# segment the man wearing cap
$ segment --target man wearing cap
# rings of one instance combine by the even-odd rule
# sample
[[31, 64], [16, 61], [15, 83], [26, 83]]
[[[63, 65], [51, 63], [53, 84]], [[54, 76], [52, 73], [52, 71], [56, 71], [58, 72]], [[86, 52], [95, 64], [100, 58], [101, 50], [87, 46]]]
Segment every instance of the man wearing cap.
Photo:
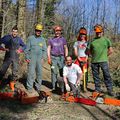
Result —
[[86, 51], [87, 54], [90, 53], [92, 57], [91, 61], [91, 65], [93, 77], [95, 85], [95, 91], [100, 93], [102, 92], [100, 84], [100, 83], [99, 73], [100, 67], [103, 73], [104, 81], [107, 89], [108, 95], [113, 96], [113, 92], [112, 83], [111, 77], [109, 71], [108, 60], [108, 56], [112, 53], [113, 49], [112, 51], [112, 46], [111, 41], [107, 38], [103, 36], [103, 28], [102, 26], [97, 24], [96, 26], [95, 24], [94, 30], [96, 35], [95, 37], [88, 46], [87, 50]]
[[[28, 90], [28, 92], [31, 92], [32, 94], [32, 90], [34, 82], [35, 82], [35, 88], [37, 92], [40, 92], [40, 88], [42, 80], [42, 73], [41, 75], [42, 69], [42, 63], [43, 59], [45, 59], [47, 55], [46, 52], [47, 51], [45, 39], [41, 36], [41, 33], [43, 29], [43, 26], [41, 24], [37, 24], [35, 27], [35, 34], [29, 37], [28, 38], [26, 46], [27, 46], [25, 51], [26, 57], [26, 61], [28, 64], [28, 73], [26, 86]], [[35, 80], [34, 76], [36, 75], [36, 81], [33, 80]]]
[[64, 61], [64, 57], [68, 55], [68, 50], [66, 41], [64, 37], [62, 37], [62, 30], [61, 26], [56, 26], [53, 28], [55, 35], [53, 38], [49, 39], [48, 44], [47, 55], [48, 53], [48, 62], [51, 66], [51, 75], [52, 85], [52, 89], [55, 90], [57, 86], [57, 79], [60, 75], [62, 78], [63, 74]]

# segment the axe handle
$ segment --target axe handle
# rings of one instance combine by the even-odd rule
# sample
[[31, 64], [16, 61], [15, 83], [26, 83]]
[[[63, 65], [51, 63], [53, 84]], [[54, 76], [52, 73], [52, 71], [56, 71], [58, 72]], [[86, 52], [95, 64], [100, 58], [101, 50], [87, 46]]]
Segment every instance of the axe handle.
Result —
[[84, 65], [83, 68], [83, 90], [86, 91], [87, 91], [86, 86], [86, 69]]

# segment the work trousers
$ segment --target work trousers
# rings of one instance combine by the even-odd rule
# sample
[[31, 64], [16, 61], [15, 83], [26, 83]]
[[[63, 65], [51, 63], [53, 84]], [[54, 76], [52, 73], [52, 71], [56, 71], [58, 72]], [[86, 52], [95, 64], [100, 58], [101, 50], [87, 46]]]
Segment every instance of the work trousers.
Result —
[[7, 71], [8, 67], [9, 69], [10, 64], [12, 64], [12, 75], [11, 78], [12, 76], [11, 81], [13, 80], [16, 80], [18, 77], [18, 65], [19, 67], [18, 63], [18, 59], [6, 58], [5, 58], [2, 65], [0, 72], [0, 80], [2, 80]]
[[[76, 86], [76, 85], [68, 81], [69, 87], [70, 85], [71, 92], [72, 92], [74, 96], [79, 96], [80, 94], [80, 86]], [[61, 89], [62, 94], [63, 93], [66, 93], [65, 84], [63, 78], [64, 77], [58, 77], [58, 83]]]
[[56, 86], [57, 81], [57, 77], [60, 77], [58, 76], [62, 77], [63, 75], [64, 59], [64, 56], [51, 56], [52, 60], [51, 73], [52, 87], [55, 88]]
[[93, 77], [95, 85], [95, 90], [99, 92], [101, 92], [100, 83], [100, 79], [99, 75], [100, 67], [103, 73], [104, 81], [104, 82], [106, 86], [107, 90], [111, 92], [112, 90], [112, 81], [109, 71], [108, 63], [106, 62], [102, 62], [98, 63], [92, 63], [91, 65]]
[[[35, 86], [36, 90], [40, 91], [40, 87], [42, 82], [42, 68], [41, 59], [43, 58], [39, 57], [33, 56], [35, 57], [32, 57], [29, 64], [28, 65], [28, 74], [27, 81], [26, 85], [28, 90], [33, 88], [34, 82], [35, 84]], [[35, 78], [36, 75], [36, 80]]]

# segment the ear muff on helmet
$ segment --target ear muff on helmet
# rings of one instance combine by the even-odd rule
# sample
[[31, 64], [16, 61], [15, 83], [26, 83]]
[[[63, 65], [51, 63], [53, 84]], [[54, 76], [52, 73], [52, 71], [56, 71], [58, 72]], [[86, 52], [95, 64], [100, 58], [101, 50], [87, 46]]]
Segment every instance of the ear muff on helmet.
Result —
[[95, 25], [94, 27], [94, 31], [97, 33], [99, 33], [103, 32], [103, 27], [100, 25]]

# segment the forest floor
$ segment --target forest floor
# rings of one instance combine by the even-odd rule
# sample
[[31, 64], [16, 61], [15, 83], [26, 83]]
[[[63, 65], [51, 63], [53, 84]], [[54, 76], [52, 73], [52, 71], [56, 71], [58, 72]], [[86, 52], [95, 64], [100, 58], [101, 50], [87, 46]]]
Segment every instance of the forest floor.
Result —
[[[42, 120], [74, 120], [72, 119], [79, 120], [119, 120], [120, 118], [120, 107], [111, 105], [99, 104], [98, 104], [95, 106], [90, 106], [78, 103], [71, 103], [64, 101], [59, 101], [60, 95], [56, 93], [52, 93], [51, 90], [50, 85], [51, 87], [50, 74], [50, 69], [47, 64], [44, 64], [43, 67], [43, 74], [44, 72], [43, 79], [43, 83], [41, 89], [44, 91], [51, 92], [51, 94], [49, 98], [47, 103], [42, 103], [40, 102], [29, 105], [24, 105], [19, 102], [21, 101], [10, 100], [12, 101], [6, 100], [0, 100], [0, 120]], [[89, 90], [86, 92], [85, 93], [81, 92], [81, 95], [84, 97], [92, 95], [92, 92], [90, 91], [94, 90], [94, 85], [91, 81], [88, 85]], [[17, 82], [16, 85], [17, 88], [25, 89], [23, 85], [21, 82]], [[35, 90], [35, 94], [37, 94]], [[104, 85], [103, 88], [104, 90]]]

